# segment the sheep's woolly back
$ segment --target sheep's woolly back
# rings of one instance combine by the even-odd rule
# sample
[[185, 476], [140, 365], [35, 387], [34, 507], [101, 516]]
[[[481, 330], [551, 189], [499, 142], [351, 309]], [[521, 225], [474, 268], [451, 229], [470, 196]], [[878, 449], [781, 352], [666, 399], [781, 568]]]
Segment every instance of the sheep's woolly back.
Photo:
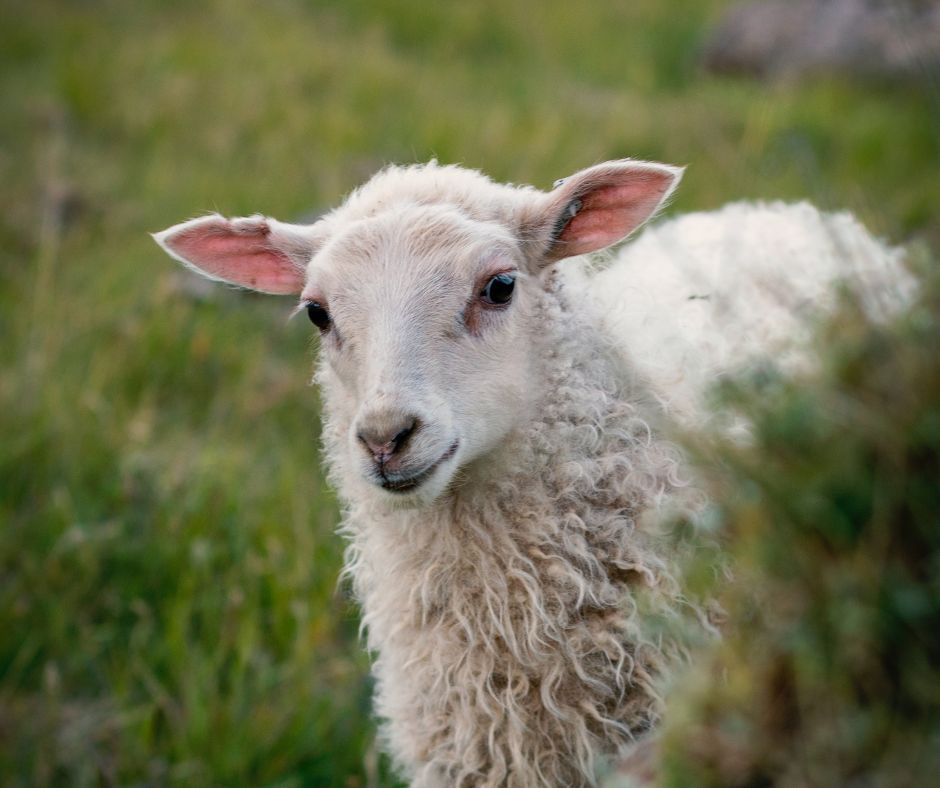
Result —
[[699, 427], [707, 416], [703, 396], [719, 376], [740, 369], [769, 354], [786, 367], [805, 362], [800, 345], [809, 338], [812, 323], [835, 305], [839, 281], [853, 288], [876, 318], [910, 300], [914, 282], [902, 264], [903, 250], [885, 247], [849, 213], [823, 214], [807, 203], [733, 203], [716, 212], [687, 214], [646, 230], [593, 278], [575, 267], [568, 268], [575, 287], [594, 303], [604, 332], [614, 338], [634, 372], [645, 377], [675, 419]]
[[[593, 782], [598, 756], [615, 754], [652, 726], [660, 713], [657, 683], [670, 656], [670, 646], [649, 640], [636, 613], [634, 591], [643, 586], [667, 608], [677, 603], [675, 586], [651, 536], [642, 530], [639, 517], [679, 484], [677, 452], [653, 437], [636, 405], [640, 393], [624, 390], [625, 375], [616, 358], [605, 351], [595, 331], [551, 284], [539, 303], [536, 352], [544, 363], [545, 395], [529, 425], [505, 442], [506, 450], [467, 469], [465, 483], [433, 508], [390, 512], [350, 500], [343, 528], [350, 541], [347, 570], [362, 606], [369, 646], [376, 652], [377, 707], [389, 749], [415, 785], [579, 785]], [[337, 456], [342, 437], [326, 423], [327, 456]]]

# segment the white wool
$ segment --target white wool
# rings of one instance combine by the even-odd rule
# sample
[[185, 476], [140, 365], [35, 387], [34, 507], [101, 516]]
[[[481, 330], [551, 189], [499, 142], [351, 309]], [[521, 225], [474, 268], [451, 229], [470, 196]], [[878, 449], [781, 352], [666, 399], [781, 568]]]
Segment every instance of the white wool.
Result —
[[646, 379], [672, 418], [688, 426], [701, 425], [709, 416], [704, 398], [716, 380], [769, 358], [786, 369], [806, 362], [803, 346], [814, 323], [833, 309], [841, 284], [858, 294], [875, 317], [910, 299], [914, 281], [903, 266], [903, 250], [880, 243], [849, 213], [824, 214], [808, 203], [739, 203], [729, 204], [714, 212], [685, 214], [645, 230], [596, 272], [589, 265], [567, 268], [572, 286], [591, 301], [602, 331], [612, 337], [636, 374]]

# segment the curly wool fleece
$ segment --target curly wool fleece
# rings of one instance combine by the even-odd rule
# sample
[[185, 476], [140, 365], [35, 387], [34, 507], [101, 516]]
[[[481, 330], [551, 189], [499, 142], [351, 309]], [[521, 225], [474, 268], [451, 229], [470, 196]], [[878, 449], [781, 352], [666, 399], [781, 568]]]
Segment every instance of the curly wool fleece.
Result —
[[[651, 537], [642, 531], [638, 517], [678, 484], [678, 454], [671, 445], [654, 437], [635, 405], [639, 393], [627, 390], [620, 360], [600, 346], [596, 330], [566, 306], [563, 289], [552, 278], [541, 296], [531, 341], [543, 365], [544, 395], [530, 422], [507, 440], [498, 458], [486, 457], [486, 478], [461, 487], [429, 508], [393, 511], [350, 500], [342, 529], [350, 541], [346, 569], [362, 607], [369, 647], [375, 651], [376, 704], [388, 750], [414, 785], [576, 785], [593, 783], [600, 756], [616, 754], [655, 724], [661, 710], [657, 686], [670, 651], [644, 634], [631, 594], [640, 585], [660, 596], [663, 605], [678, 604], [675, 587]], [[325, 426], [326, 457], [340, 457], [343, 433], [328, 420]], [[328, 379], [322, 374], [328, 412], [330, 395]]]

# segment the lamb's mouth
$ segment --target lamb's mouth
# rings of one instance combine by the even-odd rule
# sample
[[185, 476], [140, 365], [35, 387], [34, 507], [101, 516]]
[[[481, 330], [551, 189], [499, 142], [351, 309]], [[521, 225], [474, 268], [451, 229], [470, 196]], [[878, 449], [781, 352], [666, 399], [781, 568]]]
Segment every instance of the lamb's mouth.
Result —
[[405, 478], [388, 478], [382, 475], [381, 486], [387, 491], [400, 494], [412, 492], [432, 475], [440, 465], [453, 457], [457, 450], [460, 440], [456, 440], [441, 457], [423, 470], [412, 476]]

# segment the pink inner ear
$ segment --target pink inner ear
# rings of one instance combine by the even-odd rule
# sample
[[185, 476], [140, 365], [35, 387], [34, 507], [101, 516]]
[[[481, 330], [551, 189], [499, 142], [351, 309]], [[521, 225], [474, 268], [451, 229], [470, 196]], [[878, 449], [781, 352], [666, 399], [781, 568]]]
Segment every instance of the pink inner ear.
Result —
[[627, 236], [651, 216], [671, 187], [674, 177], [670, 173], [646, 170], [625, 173], [621, 181], [607, 185], [600, 185], [583, 193], [580, 210], [558, 236], [565, 256], [579, 255], [605, 248]]
[[303, 271], [287, 254], [272, 243], [270, 227], [264, 219], [237, 220], [237, 224], [219, 217], [210, 217], [182, 225], [176, 232], [171, 231], [161, 240], [174, 255], [212, 277], [263, 292], [278, 294], [299, 293], [304, 283]]

